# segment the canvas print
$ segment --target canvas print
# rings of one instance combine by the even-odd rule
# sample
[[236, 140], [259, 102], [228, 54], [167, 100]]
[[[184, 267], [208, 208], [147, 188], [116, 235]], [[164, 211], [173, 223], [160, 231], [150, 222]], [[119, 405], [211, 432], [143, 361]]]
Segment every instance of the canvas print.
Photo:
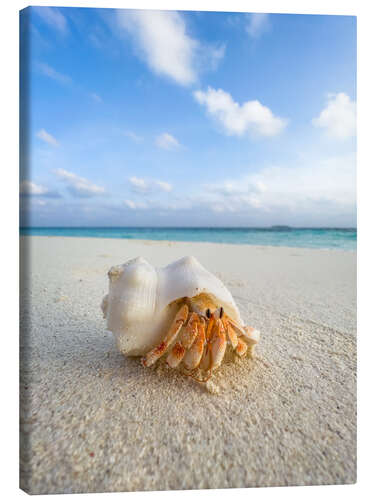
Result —
[[20, 487], [29, 494], [82, 493], [348, 484], [356, 482], [356, 22], [355, 16], [51, 7], [28, 7], [20, 12], [20, 246], [21, 250], [20, 369]]

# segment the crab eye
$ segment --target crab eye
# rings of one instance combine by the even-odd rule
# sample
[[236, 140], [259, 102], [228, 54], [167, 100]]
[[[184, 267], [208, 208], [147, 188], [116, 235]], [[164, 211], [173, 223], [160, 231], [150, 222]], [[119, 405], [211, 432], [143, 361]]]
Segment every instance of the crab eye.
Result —
[[223, 307], [221, 307], [220, 310], [220, 315], [219, 313], [220, 320], [222, 318], [224, 311], [223, 312]]
[[211, 317], [211, 313], [209, 308], [208, 310], [207, 308], [206, 313], [207, 318], [210, 318]]

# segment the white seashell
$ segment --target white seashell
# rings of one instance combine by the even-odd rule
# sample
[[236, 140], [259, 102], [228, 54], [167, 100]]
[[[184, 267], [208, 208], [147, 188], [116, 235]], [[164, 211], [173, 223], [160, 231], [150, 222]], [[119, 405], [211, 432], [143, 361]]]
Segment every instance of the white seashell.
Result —
[[[133, 356], [148, 354], [163, 341], [176, 318], [176, 314], [180, 311], [182, 315], [177, 322], [178, 329], [190, 318], [193, 312], [198, 313], [192, 319], [197, 321], [192, 328], [198, 328], [198, 322], [207, 323], [206, 310], [209, 309], [213, 313], [223, 308], [227, 318], [233, 321], [233, 327], [238, 329], [244, 335], [243, 339], [252, 339], [250, 343], [255, 344], [258, 340], [256, 330], [252, 336], [245, 329], [237, 307], [230, 292], [219, 279], [207, 270], [193, 257], [185, 257], [163, 268], [155, 268], [144, 259], [139, 257], [122, 265], [112, 267], [108, 273], [109, 279], [109, 293], [104, 297], [101, 305], [104, 316], [107, 320], [107, 328], [115, 335], [118, 348], [123, 354]], [[173, 352], [169, 358], [174, 367], [181, 359], [173, 358]], [[222, 344], [218, 340], [214, 346], [216, 350]], [[179, 357], [184, 356], [180, 345]], [[179, 311], [185, 303], [186, 310]], [[191, 336], [197, 333], [192, 329]]]

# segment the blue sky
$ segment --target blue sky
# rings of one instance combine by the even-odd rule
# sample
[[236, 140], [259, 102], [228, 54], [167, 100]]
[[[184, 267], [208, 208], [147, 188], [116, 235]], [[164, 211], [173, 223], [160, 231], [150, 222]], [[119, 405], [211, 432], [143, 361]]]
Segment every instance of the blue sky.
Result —
[[45, 226], [262, 226], [275, 225], [355, 227], [356, 223], [356, 18], [346, 16], [283, 15], [33, 7], [21, 11], [21, 45], [24, 49], [21, 69], [22, 93], [29, 105], [22, 116], [21, 224]]

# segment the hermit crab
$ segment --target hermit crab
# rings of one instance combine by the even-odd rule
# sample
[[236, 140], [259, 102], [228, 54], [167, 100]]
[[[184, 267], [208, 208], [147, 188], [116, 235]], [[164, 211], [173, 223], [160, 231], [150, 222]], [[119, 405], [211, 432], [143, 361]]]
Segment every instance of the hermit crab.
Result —
[[109, 293], [103, 297], [101, 306], [108, 330], [112, 331], [116, 338], [118, 348], [126, 356], [142, 356], [142, 364], [148, 368], [165, 355], [166, 363], [172, 368], [179, 368], [185, 374], [200, 382], [206, 382], [221, 364], [228, 348], [241, 358], [247, 351], [252, 356], [255, 346], [259, 340], [259, 332], [252, 327], [244, 326], [238, 309], [230, 292], [219, 279], [207, 270], [193, 257], [185, 257], [163, 268], [155, 268], [144, 259], [139, 257], [122, 265], [112, 267], [109, 271]]

